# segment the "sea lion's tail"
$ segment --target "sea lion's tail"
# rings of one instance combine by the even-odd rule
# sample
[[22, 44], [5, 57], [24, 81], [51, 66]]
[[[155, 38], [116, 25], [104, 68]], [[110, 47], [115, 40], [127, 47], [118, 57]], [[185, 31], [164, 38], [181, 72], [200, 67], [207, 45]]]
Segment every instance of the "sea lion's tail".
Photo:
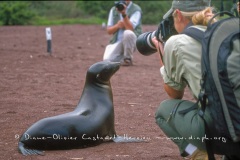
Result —
[[20, 142], [19, 141], [18, 146], [19, 152], [26, 156], [29, 155], [44, 155], [43, 151], [38, 150], [34, 149], [29, 149], [24, 146], [24, 143]]
[[148, 140], [147, 139], [135, 138], [131, 137], [119, 136], [115, 136], [117, 137], [113, 138], [113, 141], [116, 143], [125, 143], [134, 142], [132, 143], [136, 142], [134, 143], [139, 142], [148, 142]]

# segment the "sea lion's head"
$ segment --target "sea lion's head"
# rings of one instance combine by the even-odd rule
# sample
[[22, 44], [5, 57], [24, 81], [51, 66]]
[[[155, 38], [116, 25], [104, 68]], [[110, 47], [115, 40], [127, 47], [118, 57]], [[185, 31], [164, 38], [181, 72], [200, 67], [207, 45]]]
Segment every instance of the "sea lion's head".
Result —
[[120, 67], [120, 62], [103, 61], [101, 61], [94, 64], [88, 69], [87, 74], [87, 80], [90, 81], [96, 81], [96, 79], [98, 83], [104, 83], [102, 84], [108, 83], [113, 74], [116, 73]]

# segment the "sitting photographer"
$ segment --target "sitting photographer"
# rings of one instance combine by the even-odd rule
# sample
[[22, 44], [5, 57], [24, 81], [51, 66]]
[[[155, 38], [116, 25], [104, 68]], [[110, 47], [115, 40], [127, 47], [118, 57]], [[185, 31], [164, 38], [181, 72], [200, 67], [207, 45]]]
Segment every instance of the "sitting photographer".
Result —
[[[171, 36], [166, 42], [164, 46], [155, 38], [151, 39], [155, 45], [163, 55], [163, 66], [160, 71], [164, 81], [164, 88], [170, 99], [162, 101], [155, 114], [156, 122], [162, 130], [178, 147], [182, 157], [189, 157], [194, 160], [208, 160], [205, 143], [202, 138], [205, 138], [205, 131], [204, 122], [198, 114], [198, 110], [196, 109], [189, 110], [186, 114], [180, 114], [179, 111], [188, 109], [196, 103], [186, 100], [182, 100], [185, 87], [188, 86], [195, 99], [197, 98], [200, 90], [201, 70], [201, 52], [202, 54], [201, 44], [196, 40], [190, 37], [185, 34], [181, 34], [184, 30], [190, 26], [198, 29], [204, 31], [206, 30], [206, 25], [213, 15], [212, 10], [209, 6], [209, 2], [206, 0], [173, 0], [171, 9], [164, 15], [164, 19], [173, 16], [174, 26], [176, 30], [179, 34]], [[240, 145], [236, 143], [229, 143], [219, 139], [212, 142], [213, 149], [214, 153], [226, 155], [234, 160], [238, 159], [240, 149]], [[209, 124], [212, 124], [212, 119], [207, 108], [204, 117]], [[214, 131], [210, 131], [211, 133], [215, 133]]]
[[115, 6], [111, 8], [108, 19], [107, 29], [107, 33], [113, 35], [112, 39], [110, 40], [110, 44], [106, 46], [105, 52], [103, 58], [103, 60], [108, 60], [117, 62], [121, 62], [122, 65], [128, 66], [133, 65], [133, 54], [136, 49], [136, 44], [137, 36], [141, 34], [142, 32], [141, 16], [142, 12], [140, 7], [131, 1], [129, 0], [122, 0], [118, 2], [115, 2]]

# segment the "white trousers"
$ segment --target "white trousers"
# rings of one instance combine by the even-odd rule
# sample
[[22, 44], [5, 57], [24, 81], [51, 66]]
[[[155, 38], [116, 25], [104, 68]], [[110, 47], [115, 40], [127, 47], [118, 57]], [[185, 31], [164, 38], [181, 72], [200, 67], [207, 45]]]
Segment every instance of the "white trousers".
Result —
[[116, 62], [120, 62], [124, 60], [125, 59], [133, 59], [133, 54], [136, 49], [136, 43], [137, 37], [133, 31], [129, 30], [125, 30], [123, 34], [123, 38], [122, 41], [116, 42], [117, 43], [107, 45], [103, 56], [103, 60], [108, 60]]

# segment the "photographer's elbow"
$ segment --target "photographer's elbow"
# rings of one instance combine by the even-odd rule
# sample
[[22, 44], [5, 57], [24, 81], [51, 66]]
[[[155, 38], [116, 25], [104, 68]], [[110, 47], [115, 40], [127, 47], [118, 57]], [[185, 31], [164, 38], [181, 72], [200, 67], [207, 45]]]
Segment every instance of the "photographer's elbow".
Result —
[[118, 29], [117, 27], [117, 30], [115, 26], [110, 26], [112, 27], [107, 27], [107, 29], [106, 29], [108, 34], [110, 35], [115, 33]]

